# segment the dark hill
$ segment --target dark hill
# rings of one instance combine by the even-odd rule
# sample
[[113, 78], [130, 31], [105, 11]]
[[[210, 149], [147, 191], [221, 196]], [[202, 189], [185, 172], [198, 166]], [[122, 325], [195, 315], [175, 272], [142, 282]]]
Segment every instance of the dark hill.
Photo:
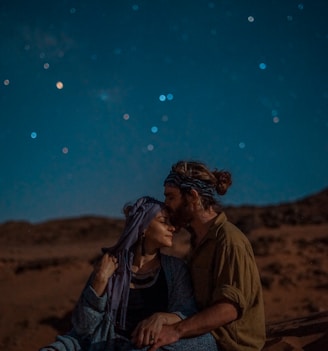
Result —
[[268, 227], [275, 228], [285, 224], [286, 225], [296, 225], [319, 224], [328, 223], [328, 188], [320, 192], [291, 203], [285, 203], [277, 205], [259, 207], [257, 206], [243, 206], [237, 207], [229, 206], [224, 208], [230, 220], [245, 232], [247, 233], [254, 229], [261, 227]]
[[[115, 219], [106, 217], [92, 216], [84, 216], [75, 218], [61, 219], [48, 221], [35, 224], [25, 221], [10, 221], [0, 224], [0, 244], [6, 242], [6, 244], [18, 242], [22, 243], [45, 243], [69, 241], [74, 238], [77, 240], [92, 240], [104, 238], [108, 236], [117, 237], [122, 230], [124, 223], [124, 219]], [[261, 227], [268, 227], [275, 228], [285, 224], [290, 225], [321, 224], [328, 223], [328, 188], [320, 192], [292, 203], [287, 203], [271, 206], [241, 206], [237, 207], [231, 206], [225, 207], [224, 210], [227, 213], [229, 220], [235, 224], [247, 234], [252, 230]]]

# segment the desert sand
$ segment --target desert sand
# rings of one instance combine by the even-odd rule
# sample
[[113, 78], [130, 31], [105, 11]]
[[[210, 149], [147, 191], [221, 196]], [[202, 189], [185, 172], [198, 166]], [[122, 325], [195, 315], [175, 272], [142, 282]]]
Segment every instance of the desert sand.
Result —
[[[70, 314], [91, 271], [95, 260], [100, 256], [100, 248], [114, 244], [123, 227], [123, 220], [91, 216], [87, 217], [60, 219], [34, 224], [22, 221], [0, 223], [0, 349], [8, 351], [34, 351], [52, 342], [57, 334], [64, 333], [70, 329]], [[263, 287], [268, 337], [265, 350], [270, 351], [290, 350], [323, 351], [328, 349], [328, 249], [328, 189], [320, 193], [294, 203], [265, 207], [246, 206], [237, 208], [227, 207], [225, 210], [231, 220], [243, 229], [253, 246], [261, 276]], [[186, 254], [189, 248], [187, 233], [181, 232], [176, 235], [174, 248], [168, 252], [181, 258]]]

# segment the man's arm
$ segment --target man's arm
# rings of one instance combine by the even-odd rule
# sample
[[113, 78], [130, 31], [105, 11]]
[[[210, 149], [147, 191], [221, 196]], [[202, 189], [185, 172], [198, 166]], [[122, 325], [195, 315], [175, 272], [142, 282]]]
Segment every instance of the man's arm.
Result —
[[217, 328], [238, 319], [238, 311], [234, 304], [226, 300], [217, 302], [217, 303], [182, 321], [170, 326], [164, 326], [157, 341], [148, 351], [155, 351], [161, 346], [170, 344], [177, 341], [182, 338], [193, 337], [201, 335], [211, 331]]
[[225, 301], [221, 301], [203, 310], [189, 318], [186, 319], [174, 325], [179, 335], [179, 339], [182, 338], [196, 336], [209, 332], [219, 327], [236, 320], [238, 316], [238, 312], [234, 304], [226, 300]]

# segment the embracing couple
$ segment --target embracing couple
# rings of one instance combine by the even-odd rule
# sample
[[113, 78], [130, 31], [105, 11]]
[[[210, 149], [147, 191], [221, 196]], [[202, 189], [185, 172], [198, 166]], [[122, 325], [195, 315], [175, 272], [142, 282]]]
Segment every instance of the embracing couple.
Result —
[[[73, 328], [68, 334], [57, 336], [56, 341], [40, 350], [77, 351], [134, 351], [138, 350], [147, 351], [163, 350], [182, 351], [198, 350], [215, 351], [252, 351], [261, 350], [265, 341], [265, 327], [263, 297], [259, 274], [250, 242], [238, 228], [228, 221], [217, 200], [217, 195], [224, 195], [231, 184], [231, 176], [229, 172], [215, 170], [211, 171], [204, 163], [191, 161], [180, 161], [173, 165], [164, 182], [165, 203], [148, 196], [140, 198], [133, 204], [125, 206], [126, 224], [118, 241], [113, 247], [103, 248], [103, 256], [96, 265], [81, 295], [72, 315]], [[191, 237], [191, 251], [186, 262], [178, 258], [161, 253], [160, 249], [173, 246], [174, 232], [182, 228], [189, 230]]]

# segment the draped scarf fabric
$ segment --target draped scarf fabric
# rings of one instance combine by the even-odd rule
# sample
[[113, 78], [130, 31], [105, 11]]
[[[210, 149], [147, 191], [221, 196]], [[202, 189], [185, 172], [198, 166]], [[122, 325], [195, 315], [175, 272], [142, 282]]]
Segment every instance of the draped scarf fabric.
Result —
[[125, 327], [126, 314], [128, 302], [131, 277], [131, 268], [133, 261], [134, 254], [133, 252], [134, 246], [142, 235], [144, 230], [148, 227], [151, 221], [155, 216], [159, 212], [165, 207], [164, 203], [150, 197], [142, 197], [133, 205], [128, 214], [124, 230], [118, 241], [113, 247], [107, 248], [102, 248], [103, 252], [107, 252], [117, 258], [118, 262], [118, 268], [108, 282], [107, 290], [108, 294], [108, 305], [109, 313], [112, 319], [120, 328], [124, 329]]
[[215, 185], [212, 184], [204, 181], [181, 174], [174, 171], [171, 171], [167, 177], [164, 182], [164, 186], [169, 185], [171, 185], [177, 187], [181, 189], [188, 190], [193, 189], [197, 190], [199, 194], [205, 197], [214, 197], [216, 189], [215, 190]]

